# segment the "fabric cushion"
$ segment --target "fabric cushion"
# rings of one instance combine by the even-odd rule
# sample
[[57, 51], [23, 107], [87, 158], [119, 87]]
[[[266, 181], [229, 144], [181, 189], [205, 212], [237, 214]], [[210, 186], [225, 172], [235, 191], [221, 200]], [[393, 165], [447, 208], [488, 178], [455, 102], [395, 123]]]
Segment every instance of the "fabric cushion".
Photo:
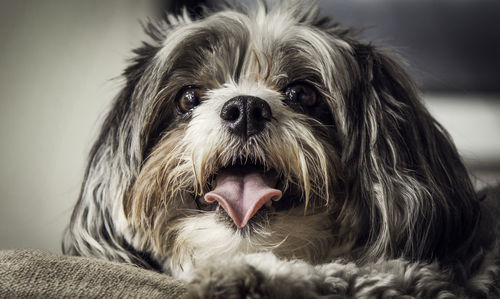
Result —
[[32, 297], [43, 298], [77, 297], [94, 298], [179, 298], [184, 294], [185, 290], [183, 283], [166, 275], [128, 265], [90, 258], [69, 256], [44, 252], [36, 250], [7, 250], [0, 252], [0, 298], [28, 298]]

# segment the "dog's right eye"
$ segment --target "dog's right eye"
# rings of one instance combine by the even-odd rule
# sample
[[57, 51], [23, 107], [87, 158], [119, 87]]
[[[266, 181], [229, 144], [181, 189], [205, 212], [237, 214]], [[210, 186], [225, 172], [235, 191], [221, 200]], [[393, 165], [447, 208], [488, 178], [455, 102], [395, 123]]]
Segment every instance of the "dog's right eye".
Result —
[[318, 101], [318, 95], [315, 89], [310, 85], [306, 83], [300, 82], [296, 82], [298, 83], [293, 83], [286, 88], [284, 93], [287, 102], [293, 105], [299, 105], [306, 109], [311, 108], [317, 105]]
[[189, 87], [183, 89], [179, 95], [177, 99], [177, 104], [178, 108], [181, 113], [186, 113], [190, 111], [201, 103], [201, 100], [203, 92], [202, 88], [189, 86]]

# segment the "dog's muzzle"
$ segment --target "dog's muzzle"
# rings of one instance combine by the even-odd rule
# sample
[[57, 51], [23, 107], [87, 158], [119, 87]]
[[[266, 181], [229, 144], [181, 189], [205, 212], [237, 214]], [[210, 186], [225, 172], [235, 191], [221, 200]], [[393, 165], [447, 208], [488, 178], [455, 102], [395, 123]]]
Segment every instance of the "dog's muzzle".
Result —
[[[206, 202], [211, 203], [218, 202], [224, 209], [232, 219], [236, 226], [240, 228], [244, 227], [247, 223], [264, 205], [271, 208], [272, 202], [280, 199], [282, 195], [282, 191], [275, 189], [278, 181], [278, 174], [274, 171], [268, 171], [256, 165], [248, 165], [244, 163], [240, 165], [234, 165], [219, 170], [215, 178], [215, 188], [211, 191], [205, 194], [204, 198]], [[227, 101], [223, 106], [221, 110], [220, 117], [226, 123], [228, 131], [236, 136], [246, 140], [250, 137], [261, 133], [272, 118], [272, 112], [270, 107], [267, 102], [259, 98], [250, 96], [238, 96]]]

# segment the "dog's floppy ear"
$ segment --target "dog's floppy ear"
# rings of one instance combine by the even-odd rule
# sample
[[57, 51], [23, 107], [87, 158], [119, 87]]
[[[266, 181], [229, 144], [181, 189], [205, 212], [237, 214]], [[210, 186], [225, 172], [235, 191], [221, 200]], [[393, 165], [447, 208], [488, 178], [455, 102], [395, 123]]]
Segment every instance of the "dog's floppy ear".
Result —
[[346, 172], [348, 190], [346, 205], [352, 205], [353, 209], [362, 209], [364, 221], [361, 230], [370, 232], [360, 237], [357, 244], [365, 244], [360, 250], [360, 257], [368, 259], [383, 256], [430, 260], [447, 256], [451, 258], [461, 250], [468, 249], [462, 247], [476, 227], [479, 207], [470, 179], [453, 143], [445, 130], [429, 113], [420, 100], [414, 83], [394, 58], [372, 46], [358, 44], [355, 48], [355, 58], [359, 67], [359, 76], [346, 101], [346, 139], [342, 157]]
[[[149, 135], [157, 134], [157, 124], [166, 119], [153, 119], [148, 122], [144, 120], [149, 116], [145, 113], [147, 104], [153, 102], [157, 93], [159, 80], [149, 80], [155, 73], [148, 70], [154, 67], [155, 56], [161, 48], [160, 42], [165, 38], [164, 29], [170, 24], [163, 23], [147, 23], [144, 28], [147, 34], [153, 39], [153, 43], [145, 43], [140, 47], [134, 50], [134, 56], [129, 65], [123, 73], [124, 86], [115, 99], [109, 112], [102, 125], [100, 133], [90, 152], [87, 168], [78, 201], [73, 211], [70, 225], [67, 230], [63, 246], [63, 252], [75, 255], [91, 255], [118, 261], [136, 264], [146, 268], [155, 268], [151, 261], [140, 252], [135, 252], [126, 241], [116, 223], [117, 218], [122, 212], [122, 200], [128, 191], [128, 187], [133, 183], [145, 157], [149, 144], [153, 142]], [[145, 122], [149, 126], [142, 126]], [[148, 131], [148, 136], [143, 132]]]

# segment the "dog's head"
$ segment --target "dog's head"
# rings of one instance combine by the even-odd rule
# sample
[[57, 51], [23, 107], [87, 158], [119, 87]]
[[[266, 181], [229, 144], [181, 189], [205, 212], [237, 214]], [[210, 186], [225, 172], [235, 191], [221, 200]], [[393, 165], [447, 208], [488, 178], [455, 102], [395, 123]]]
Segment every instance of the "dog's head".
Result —
[[136, 50], [136, 57], [125, 73], [126, 83], [106, 121], [92, 152], [80, 199], [75, 209], [65, 247], [66, 252], [98, 256], [142, 264], [168, 261], [173, 270], [197, 261], [245, 252], [272, 251], [279, 256], [303, 258], [316, 263], [342, 254], [361, 261], [403, 256], [413, 259], [438, 259], [459, 250], [476, 226], [477, 202], [466, 171], [447, 133], [429, 114], [420, 101], [413, 83], [391, 55], [354, 39], [350, 31], [319, 17], [317, 7], [294, 4], [279, 4], [268, 11], [261, 3], [254, 12], [246, 13], [233, 9], [212, 13], [200, 20], [192, 20], [186, 14], [146, 26], [153, 42]]

